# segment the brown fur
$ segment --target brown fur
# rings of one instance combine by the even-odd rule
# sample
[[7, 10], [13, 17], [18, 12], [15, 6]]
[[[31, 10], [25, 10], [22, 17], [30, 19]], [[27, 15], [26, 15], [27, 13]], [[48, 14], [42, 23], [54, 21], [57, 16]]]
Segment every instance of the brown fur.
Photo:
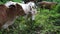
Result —
[[[24, 11], [20, 5], [16, 4], [17, 5], [12, 5], [8, 8], [4, 5], [0, 5], [0, 28], [8, 21], [12, 20], [17, 16], [21, 16], [25, 15]], [[7, 23], [10, 24], [10, 23], [11, 22]]]
[[7, 14], [6, 13], [7, 7], [3, 5], [0, 5], [0, 28], [7, 20]]
[[41, 1], [43, 2], [38, 2], [38, 4], [41, 8], [52, 9], [54, 8], [52, 7], [54, 7], [58, 4], [54, 2], [53, 2]]
[[25, 15], [25, 13], [22, 7], [23, 6], [21, 6], [17, 4], [16, 3], [17, 11], [17, 15], [21, 16]]

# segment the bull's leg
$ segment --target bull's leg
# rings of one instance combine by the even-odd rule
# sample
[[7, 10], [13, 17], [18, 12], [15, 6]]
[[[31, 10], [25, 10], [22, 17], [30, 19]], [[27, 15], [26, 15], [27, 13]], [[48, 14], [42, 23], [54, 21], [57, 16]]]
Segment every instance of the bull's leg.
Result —
[[33, 21], [35, 21], [35, 16], [37, 13], [36, 9], [32, 11], [31, 10], [31, 15], [33, 16], [31, 16]]
[[32, 19], [34, 22], [35, 19], [35, 15], [32, 15]]
[[5, 29], [9, 27], [8, 26], [13, 24], [13, 21], [9, 21], [7, 22], [1, 27]]
[[6, 29], [9, 25], [6, 23], [1, 27], [4, 29]]
[[9, 30], [8, 26], [14, 23], [11, 21], [9, 21], [5, 23], [2, 27], [3, 29], [7, 29], [7, 32], [9, 32]]
[[10, 20], [5, 23], [2, 27], [4, 29], [8, 28], [8, 26], [12, 25], [14, 23], [15, 19], [16, 18], [14, 18]]
[[33, 11], [32, 11], [31, 15], [32, 13], [31, 18], [32, 16], [32, 21], [36, 20], [35, 19], [35, 13], [37, 12]]

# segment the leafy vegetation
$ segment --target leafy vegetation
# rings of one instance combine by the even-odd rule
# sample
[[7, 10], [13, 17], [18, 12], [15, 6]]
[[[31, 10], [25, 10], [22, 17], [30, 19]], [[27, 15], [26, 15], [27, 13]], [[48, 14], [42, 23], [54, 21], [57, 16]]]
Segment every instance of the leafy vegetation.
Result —
[[[23, 16], [21, 16], [17, 19], [16, 19], [15, 23], [11, 26], [9, 27], [9, 31], [7, 30], [2, 30], [1, 29], [0, 34], [60, 34], [60, 4], [58, 4], [54, 10], [50, 10], [50, 12], [48, 9], [44, 9], [38, 8], [38, 10], [37, 8], [38, 12], [36, 16], [36, 20], [34, 21], [29, 21], [27, 23]], [[18, 2], [22, 1], [20, 0], [16, 1], [18, 0], [14, 0], [12, 1]], [[54, 0], [56, 1], [60, 1], [60, 0]], [[3, 3], [1, 2], [0, 2], [1, 5]]]

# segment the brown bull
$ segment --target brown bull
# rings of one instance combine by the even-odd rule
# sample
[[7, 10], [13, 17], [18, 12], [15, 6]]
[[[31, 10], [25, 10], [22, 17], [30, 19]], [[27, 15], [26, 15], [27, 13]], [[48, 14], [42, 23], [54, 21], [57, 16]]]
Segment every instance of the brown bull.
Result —
[[[10, 1], [11, 2], [8, 2], [4, 5], [0, 5], [0, 28], [4, 28], [4, 29], [8, 28], [8, 26], [12, 25], [17, 17], [18, 16], [26, 16], [26, 19], [28, 15], [30, 15], [28, 14], [33, 15], [29, 17], [32, 17], [32, 20], [35, 20], [35, 17], [36, 11], [34, 2], [30, 2], [27, 4], [18, 3]], [[30, 13], [31, 13], [32, 14], [30, 14]]]
[[[2, 28], [7, 28], [8, 26], [11, 25], [13, 22], [15, 20], [16, 16], [19, 16], [19, 15], [25, 15], [25, 13], [23, 11], [22, 7], [20, 5], [16, 4], [16, 6], [13, 5], [12, 6], [10, 6], [10, 8], [8, 8], [5, 5], [0, 5], [0, 29], [2, 27]], [[21, 10], [20, 9], [21, 9]], [[20, 10], [20, 11], [19, 11]]]
[[41, 1], [43, 2], [38, 2], [38, 6], [42, 8], [49, 9], [49, 10], [54, 8], [55, 6], [56, 8], [57, 3], [53, 2]]

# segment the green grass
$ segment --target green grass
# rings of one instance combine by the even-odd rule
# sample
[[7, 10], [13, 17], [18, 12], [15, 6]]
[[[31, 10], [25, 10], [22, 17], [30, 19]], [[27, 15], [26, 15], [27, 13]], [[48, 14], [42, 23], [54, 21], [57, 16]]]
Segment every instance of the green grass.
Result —
[[[60, 10], [57, 5], [57, 8], [54, 10], [49, 11], [48, 9], [41, 9], [40, 11], [40, 8], [37, 9], [38, 11], [36, 15], [36, 17], [35, 21], [31, 22], [31, 21], [26, 22], [26, 20], [22, 17], [24, 16], [21, 16], [17, 19], [16, 20], [14, 24], [10, 27], [9, 26], [10, 31], [5, 30], [1, 30], [0, 33], [1, 34], [39, 34], [37, 33], [42, 34], [60, 34], [60, 20], [59, 22], [60, 18], [60, 12], [59, 14]], [[14, 0], [12, 1], [18, 2], [22, 1], [20, 0], [16, 1], [18, 0]], [[1, 1], [0, 4], [3, 4]], [[60, 6], [60, 5], [59, 4], [59, 6]]]
[[[55, 10], [48, 11], [50, 10], [45, 9], [41, 9], [41, 10], [38, 8], [39, 9], [37, 15], [36, 13], [36, 17], [35, 22], [29, 22], [31, 21], [26, 22], [26, 20], [22, 17], [24, 16], [22, 16], [17, 19], [16, 20], [12, 27], [10, 27], [10, 31], [4, 30], [1, 31], [0, 34], [4, 33], [5, 34], [38, 34], [37, 32], [39, 32], [39, 34], [45, 34], [49, 33], [47, 34], [51, 33], [49, 34], [60, 34], [60, 26], [58, 26], [54, 25], [54, 23], [58, 18], [60, 16], [59, 12], [58, 14]], [[30, 26], [30, 24], [31, 24], [31, 25]], [[13, 27], [15, 28], [12, 28]]]

